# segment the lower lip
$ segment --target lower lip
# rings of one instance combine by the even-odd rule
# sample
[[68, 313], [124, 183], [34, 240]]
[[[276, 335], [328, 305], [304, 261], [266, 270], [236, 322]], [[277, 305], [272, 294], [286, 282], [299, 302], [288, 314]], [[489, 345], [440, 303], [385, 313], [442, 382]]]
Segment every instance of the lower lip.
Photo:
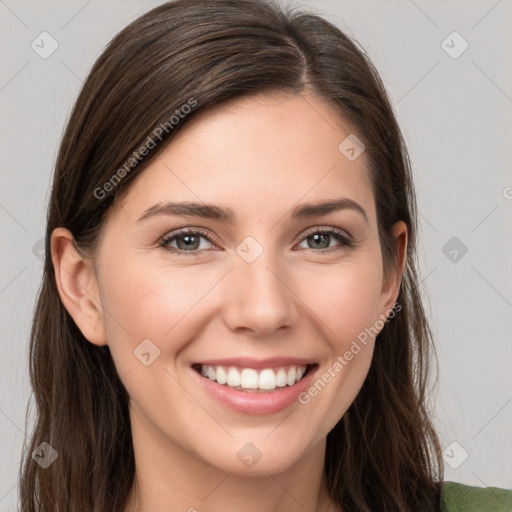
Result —
[[292, 386], [287, 386], [266, 392], [261, 392], [241, 391], [228, 386], [219, 384], [203, 376], [195, 370], [191, 369], [195, 377], [208, 393], [222, 404], [234, 410], [245, 414], [254, 415], [265, 415], [277, 413], [289, 407], [296, 402], [298, 402], [298, 396], [308, 388], [318, 366], [315, 366], [310, 368], [307, 374], [297, 383]]

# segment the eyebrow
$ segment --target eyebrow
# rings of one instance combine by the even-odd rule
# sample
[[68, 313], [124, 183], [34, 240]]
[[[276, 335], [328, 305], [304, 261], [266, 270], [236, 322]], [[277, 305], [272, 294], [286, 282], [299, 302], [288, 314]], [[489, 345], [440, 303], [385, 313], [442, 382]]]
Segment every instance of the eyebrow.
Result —
[[[236, 217], [234, 211], [230, 208], [222, 208], [213, 204], [192, 202], [162, 202], [148, 208], [138, 220], [138, 222], [157, 215], [192, 216], [212, 219], [231, 224], [235, 221]], [[292, 209], [290, 215], [291, 219], [302, 219], [325, 215], [335, 211], [346, 210], [356, 211], [362, 215], [368, 225], [368, 217], [363, 207], [351, 199], [347, 198], [339, 198], [341, 199], [323, 201], [314, 203], [306, 203], [298, 206]]]

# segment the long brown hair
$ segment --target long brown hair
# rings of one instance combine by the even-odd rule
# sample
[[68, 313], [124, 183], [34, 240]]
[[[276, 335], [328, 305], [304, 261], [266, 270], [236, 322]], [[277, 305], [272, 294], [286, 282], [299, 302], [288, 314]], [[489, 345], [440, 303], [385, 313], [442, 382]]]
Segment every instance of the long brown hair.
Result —
[[[358, 137], [365, 143], [377, 213], [380, 243], [386, 272], [396, 267], [397, 256], [391, 230], [393, 224], [402, 219], [408, 227], [407, 259], [397, 301], [402, 310], [384, 326], [377, 338], [370, 370], [359, 394], [327, 438], [325, 473], [330, 496], [347, 511], [437, 511], [443, 472], [441, 449], [430, 416], [429, 372], [437, 359], [420, 294], [416, 255], [417, 212], [409, 157], [384, 86], [365, 52], [336, 27], [318, 15], [264, 0], [180, 0], [160, 5], [134, 21], [114, 37], [91, 69], [71, 113], [58, 153], [48, 211], [44, 271], [31, 331], [29, 370], [37, 409], [35, 425], [24, 450], [20, 471], [21, 512], [122, 512], [134, 479], [135, 468], [127, 394], [114, 365], [108, 346], [95, 346], [86, 340], [59, 299], [50, 253], [51, 231], [60, 226], [70, 229], [78, 249], [92, 254], [98, 242], [98, 235], [113, 201], [191, 119], [229, 100], [263, 92], [286, 92], [297, 94], [306, 89], [326, 101], [355, 128]], [[58, 452], [58, 458], [45, 470], [32, 459], [32, 452], [45, 441]], [[141, 158], [139, 150], [151, 138], [155, 147]], [[174, 114], [191, 101], [195, 102], [186, 115]], [[173, 115], [180, 116], [177, 124], [169, 121]]]

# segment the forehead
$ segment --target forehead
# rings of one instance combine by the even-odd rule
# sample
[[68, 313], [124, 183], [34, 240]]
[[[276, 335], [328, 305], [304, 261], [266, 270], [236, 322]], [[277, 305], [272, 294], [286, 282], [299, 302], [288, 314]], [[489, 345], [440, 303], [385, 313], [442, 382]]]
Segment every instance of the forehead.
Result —
[[235, 100], [200, 115], [188, 123], [150, 165], [135, 179], [123, 200], [123, 206], [136, 213], [156, 202], [174, 200], [229, 204], [251, 216], [257, 211], [292, 207], [302, 200], [306, 202], [331, 198], [348, 197], [363, 205], [369, 216], [374, 216], [373, 196], [365, 154], [351, 162], [338, 147], [354, 131], [348, 123], [326, 103], [310, 95], [260, 94], [252, 97]]

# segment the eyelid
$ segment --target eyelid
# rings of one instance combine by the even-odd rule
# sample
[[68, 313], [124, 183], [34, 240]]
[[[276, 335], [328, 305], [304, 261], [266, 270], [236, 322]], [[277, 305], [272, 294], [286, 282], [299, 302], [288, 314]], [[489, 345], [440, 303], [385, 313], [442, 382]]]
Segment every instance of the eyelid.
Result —
[[319, 232], [324, 233], [332, 233], [340, 235], [354, 243], [354, 240], [350, 233], [345, 230], [331, 226], [323, 226], [319, 225], [321, 226], [316, 226], [312, 227], [301, 233], [299, 238], [296, 242], [301, 242], [305, 238], [311, 234]]

